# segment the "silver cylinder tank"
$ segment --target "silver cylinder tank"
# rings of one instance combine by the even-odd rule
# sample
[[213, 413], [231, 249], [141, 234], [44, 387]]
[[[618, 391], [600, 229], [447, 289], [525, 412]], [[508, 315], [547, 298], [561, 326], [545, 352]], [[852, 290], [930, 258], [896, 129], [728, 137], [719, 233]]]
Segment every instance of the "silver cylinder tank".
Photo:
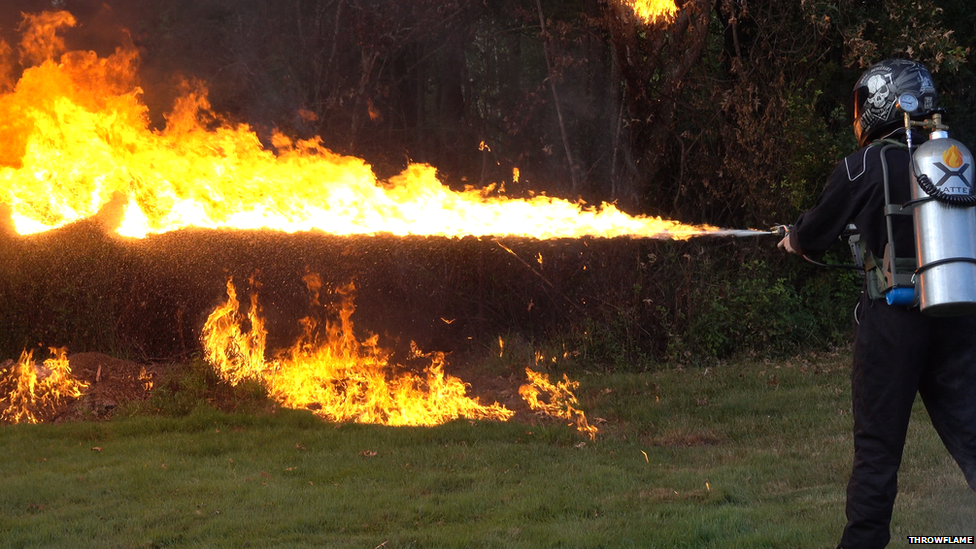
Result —
[[[952, 316], [976, 313], [976, 216], [976, 208], [951, 206], [934, 200], [925, 200], [915, 205], [914, 222], [918, 271], [916, 278], [921, 312], [933, 316]], [[938, 131], [931, 134], [930, 139], [918, 147], [914, 155], [916, 173], [924, 173], [944, 194], [967, 195], [973, 194], [974, 172], [973, 156], [965, 145], [947, 136], [946, 132]], [[920, 188], [913, 172], [912, 177], [912, 200], [926, 199], [929, 195]]]

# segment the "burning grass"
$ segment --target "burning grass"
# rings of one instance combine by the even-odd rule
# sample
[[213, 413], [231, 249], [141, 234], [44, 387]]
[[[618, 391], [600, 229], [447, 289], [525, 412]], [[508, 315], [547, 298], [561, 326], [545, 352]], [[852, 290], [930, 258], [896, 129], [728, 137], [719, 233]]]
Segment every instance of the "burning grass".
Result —
[[[458, 421], [435, 427], [397, 427], [324, 423], [310, 412], [284, 409], [247, 414], [218, 412], [203, 399], [184, 417], [133, 417], [111, 421], [9, 426], [0, 430], [0, 443], [7, 451], [0, 465], [0, 530], [5, 546], [85, 547], [250, 546], [333, 547], [630, 547], [815, 548], [833, 546], [843, 523], [844, 488], [850, 464], [849, 356], [801, 357], [783, 362], [741, 362], [704, 369], [667, 370], [653, 373], [582, 376], [578, 397], [604, 428], [595, 442], [564, 425]], [[914, 411], [893, 525], [894, 540], [924, 532], [972, 533], [976, 502], [920, 409]]]
[[153, 387], [154, 374], [144, 366], [130, 361], [116, 359], [100, 353], [80, 353], [69, 356], [66, 348], [50, 348], [52, 357], [40, 363], [34, 360], [32, 351], [25, 351], [16, 362], [9, 360], [0, 364], [0, 424], [56, 422], [84, 419], [99, 419], [108, 417], [119, 404], [129, 404], [148, 398]]
[[[444, 374], [445, 357], [442, 353], [423, 354], [412, 345], [412, 357], [430, 361], [421, 374], [395, 370], [387, 353], [377, 345], [378, 337], [372, 336], [361, 342], [354, 335], [351, 317], [355, 310], [353, 302], [354, 283], [336, 289], [342, 297], [338, 322], [325, 322], [320, 336], [319, 321], [312, 317], [302, 318], [304, 332], [296, 343], [269, 360], [265, 358], [266, 331], [255, 291], [251, 296], [251, 304], [245, 318], [250, 326], [246, 331], [240, 327], [245, 316], [241, 313], [233, 281], [227, 281], [227, 302], [215, 308], [205, 323], [202, 336], [206, 359], [224, 380], [234, 385], [252, 378], [265, 386], [272, 397], [286, 407], [309, 409], [328, 420], [393, 425], [436, 425], [458, 418], [508, 420], [514, 413], [498, 404], [484, 405], [466, 395], [467, 387], [459, 378]], [[322, 282], [318, 275], [310, 273], [304, 276], [314, 305], [318, 306]]]
[[[349, 283], [334, 290], [342, 298], [338, 308], [338, 322], [308, 317], [301, 319], [303, 334], [292, 346], [266, 358], [266, 330], [256, 290], [252, 290], [249, 310], [242, 314], [233, 281], [227, 280], [227, 302], [218, 306], [208, 317], [201, 336], [205, 357], [221, 379], [233, 385], [249, 380], [259, 382], [272, 398], [285, 407], [313, 410], [315, 414], [330, 421], [385, 424], [395, 426], [433, 426], [460, 418], [508, 421], [515, 413], [499, 403], [485, 404], [467, 394], [469, 386], [457, 377], [445, 374], [446, 359], [443, 353], [424, 354], [411, 342], [410, 358], [428, 362], [419, 375], [390, 362], [389, 352], [379, 347], [376, 334], [361, 341], [355, 335], [351, 318], [355, 311], [354, 300], [355, 284]], [[584, 412], [576, 407], [577, 401], [574, 391], [579, 385], [565, 376], [562, 382], [551, 384], [547, 375], [526, 368], [527, 383], [518, 390], [531, 409], [544, 416], [568, 420], [580, 431], [594, 438], [599, 429], [588, 424]], [[322, 280], [316, 273], [307, 273], [304, 278], [315, 310], [321, 308]], [[251, 280], [252, 287], [260, 286]]]
[[52, 357], [40, 363], [33, 361], [33, 351], [24, 351], [17, 362], [10, 361], [0, 365], [0, 423], [35, 423], [54, 417], [67, 404], [81, 396], [83, 390], [87, 388], [88, 384], [75, 378], [72, 374], [67, 357], [66, 348], [50, 348]]

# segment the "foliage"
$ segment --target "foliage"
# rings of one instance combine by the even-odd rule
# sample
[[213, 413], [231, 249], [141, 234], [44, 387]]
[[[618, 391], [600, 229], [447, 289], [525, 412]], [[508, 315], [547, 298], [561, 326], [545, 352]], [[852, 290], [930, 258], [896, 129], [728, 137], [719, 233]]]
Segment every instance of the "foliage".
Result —
[[[856, 287], [849, 279], [832, 272], [804, 273], [808, 266], [772, 265], [763, 260], [755, 259], [742, 265], [724, 279], [712, 279], [697, 288], [688, 306], [665, 316], [665, 326], [671, 336], [666, 357], [675, 362], [695, 364], [742, 355], [787, 356], [805, 348], [827, 348], [842, 344], [850, 335], [850, 315], [856, 295]], [[708, 281], [708, 272], [701, 272], [695, 274]], [[830, 295], [824, 295], [824, 289], [830, 289]]]
[[[474, 239], [371, 237], [337, 237], [312, 233], [184, 232], [129, 242], [105, 234], [94, 224], [81, 223], [41, 236], [5, 239], [0, 255], [10, 259], [0, 265], [0, 301], [12, 304], [1, 318], [0, 356], [14, 357], [35, 345], [67, 346], [70, 353], [95, 351], [152, 362], [188, 362], [197, 354], [202, 323], [224, 295], [228, 275], [240, 282], [257, 275], [268, 322], [269, 349], [290, 347], [302, 331], [298, 320], [309, 313], [309, 296], [302, 280], [303, 272], [320, 272], [325, 288], [337, 288], [355, 278], [358, 290], [354, 320], [358, 336], [376, 332], [395, 358], [408, 356], [411, 341], [424, 350], [464, 354], [498, 351], [498, 337], [522, 343], [508, 347], [530, 358], [535, 349], [606, 370], [641, 371], [662, 362], [702, 363], [741, 354], [780, 355], [841, 345], [850, 333], [850, 310], [858, 293], [855, 275], [814, 268], [775, 250], [775, 239], [759, 236], [747, 238], [706, 237], [683, 241], [620, 238], [547, 241]], [[213, 386], [212, 374], [195, 361], [179, 386], [173, 386], [174, 400], [187, 396], [180, 413], [188, 412]], [[30, 307], [17, 296], [27, 296], [42, 307]], [[111, 296], [93, 305], [88, 296]]]
[[[638, 271], [631, 286], [614, 291], [601, 306], [588, 307], [582, 320], [569, 324], [567, 334], [554, 334], [562, 349], [574, 352], [567, 366], [584, 363], [586, 367], [620, 372], [653, 369], [664, 363], [675, 365], [711, 364], [734, 357], [749, 356], [783, 357], [810, 349], [823, 350], [846, 345], [852, 331], [851, 315], [861, 281], [855, 271], [823, 269], [783, 256], [776, 251], [760, 246], [721, 244], [711, 246], [693, 245], [643, 251], [634, 265], [626, 266]], [[830, 263], [850, 263], [840, 250], [828, 253]]]

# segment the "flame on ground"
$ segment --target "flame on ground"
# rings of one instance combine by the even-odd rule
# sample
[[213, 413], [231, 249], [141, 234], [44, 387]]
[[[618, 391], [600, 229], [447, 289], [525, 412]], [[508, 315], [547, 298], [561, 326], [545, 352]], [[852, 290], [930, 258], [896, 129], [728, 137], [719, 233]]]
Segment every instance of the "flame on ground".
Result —
[[[320, 328], [317, 321], [309, 317], [302, 320], [304, 332], [297, 343], [268, 360], [264, 359], [267, 333], [261, 314], [256, 292], [251, 293], [249, 311], [242, 315], [233, 280], [227, 282], [227, 301], [216, 308], [206, 321], [202, 335], [205, 357], [222, 379], [235, 385], [247, 380], [256, 380], [264, 386], [271, 397], [286, 407], [312, 410], [315, 414], [330, 421], [422, 426], [436, 425], [460, 418], [508, 421], [515, 413], [497, 403], [486, 405], [466, 395], [467, 383], [444, 373], [445, 359], [442, 353], [423, 354], [412, 344], [412, 356], [429, 362], [422, 375], [404, 371], [389, 362], [389, 355], [378, 346], [376, 334], [361, 342], [354, 335], [351, 317], [355, 310], [353, 300], [355, 288], [352, 283], [337, 290], [341, 298], [338, 323], [327, 322]], [[553, 417], [572, 419], [578, 430], [594, 439], [597, 429], [588, 425], [573, 393], [579, 384], [566, 378], [553, 386], [546, 377], [527, 368], [528, 382], [518, 390], [532, 409]], [[314, 273], [305, 276], [314, 306], [320, 306], [321, 279]], [[245, 323], [251, 326], [247, 331], [241, 326]]]
[[628, 215], [609, 203], [596, 207], [544, 196], [510, 200], [493, 189], [453, 191], [440, 182], [432, 166], [415, 164], [388, 181], [379, 181], [363, 159], [335, 154], [326, 148], [321, 138], [294, 140], [281, 134], [272, 137], [273, 151], [265, 148], [251, 127], [223, 122], [211, 111], [203, 85], [189, 85], [170, 113], [164, 130], [151, 129], [136, 78], [138, 59], [135, 50], [123, 48], [104, 58], [85, 51], [64, 52], [58, 32], [77, 23], [68, 12], [51, 12], [25, 18], [19, 63], [26, 68], [16, 85], [11, 82], [14, 49], [0, 41], [0, 202], [10, 206], [15, 231], [21, 234], [42, 232], [93, 216], [111, 202], [125, 206], [117, 233], [134, 238], [190, 227], [278, 230], [288, 232], [318, 230], [337, 235], [369, 234], [466, 236], [507, 235], [545, 239], [578, 236], [682, 238], [718, 231], [715, 227], [686, 225], [656, 217]]
[[589, 425], [584, 412], [577, 408], [578, 402], [575, 393], [579, 386], [579, 382], [571, 381], [564, 373], [563, 380], [553, 384], [549, 379], [548, 374], [538, 373], [526, 367], [528, 383], [520, 386], [519, 393], [532, 409], [550, 416], [566, 419], [579, 431], [594, 439], [598, 431], [597, 427]]
[[[354, 335], [352, 322], [354, 285], [350, 284], [338, 290], [342, 300], [338, 323], [326, 322], [320, 331], [316, 320], [303, 318], [304, 334], [294, 346], [277, 354], [269, 360], [264, 360], [266, 333], [255, 292], [251, 294], [251, 306], [246, 316], [251, 330], [244, 331], [241, 327], [242, 316], [232, 280], [227, 282], [228, 300], [210, 315], [204, 327], [202, 336], [206, 360], [214, 366], [222, 378], [235, 385], [247, 379], [254, 379], [263, 384], [271, 396], [285, 407], [311, 409], [315, 414], [331, 421], [426, 426], [441, 424], [457, 418], [507, 420], [515, 413], [498, 404], [483, 405], [475, 398], [466, 396], [467, 385], [459, 379], [444, 373], [444, 356], [438, 353], [424, 355], [414, 348], [415, 358], [425, 357], [429, 362], [422, 375], [398, 371], [388, 360], [388, 354], [377, 346], [378, 337], [374, 335], [361, 343]], [[305, 281], [313, 295], [312, 302], [317, 306], [321, 282], [317, 275], [307, 275]]]
[[50, 348], [52, 356], [39, 365], [32, 360], [33, 351], [24, 351], [16, 363], [12, 363], [4, 370], [0, 371], [0, 423], [37, 423], [57, 412], [58, 407], [70, 400], [80, 397], [88, 385], [76, 379], [72, 376], [65, 348]]

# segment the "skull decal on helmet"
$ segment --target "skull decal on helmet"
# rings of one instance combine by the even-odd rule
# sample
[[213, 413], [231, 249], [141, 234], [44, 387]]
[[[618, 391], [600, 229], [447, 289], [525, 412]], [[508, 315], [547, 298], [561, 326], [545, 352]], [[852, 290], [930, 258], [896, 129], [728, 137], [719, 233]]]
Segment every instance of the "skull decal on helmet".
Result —
[[876, 74], [870, 77], [867, 82], [868, 90], [871, 95], [867, 101], [876, 109], [883, 109], [888, 100], [888, 98], [891, 93], [889, 85], [889, 80], [886, 79], [884, 75]]

